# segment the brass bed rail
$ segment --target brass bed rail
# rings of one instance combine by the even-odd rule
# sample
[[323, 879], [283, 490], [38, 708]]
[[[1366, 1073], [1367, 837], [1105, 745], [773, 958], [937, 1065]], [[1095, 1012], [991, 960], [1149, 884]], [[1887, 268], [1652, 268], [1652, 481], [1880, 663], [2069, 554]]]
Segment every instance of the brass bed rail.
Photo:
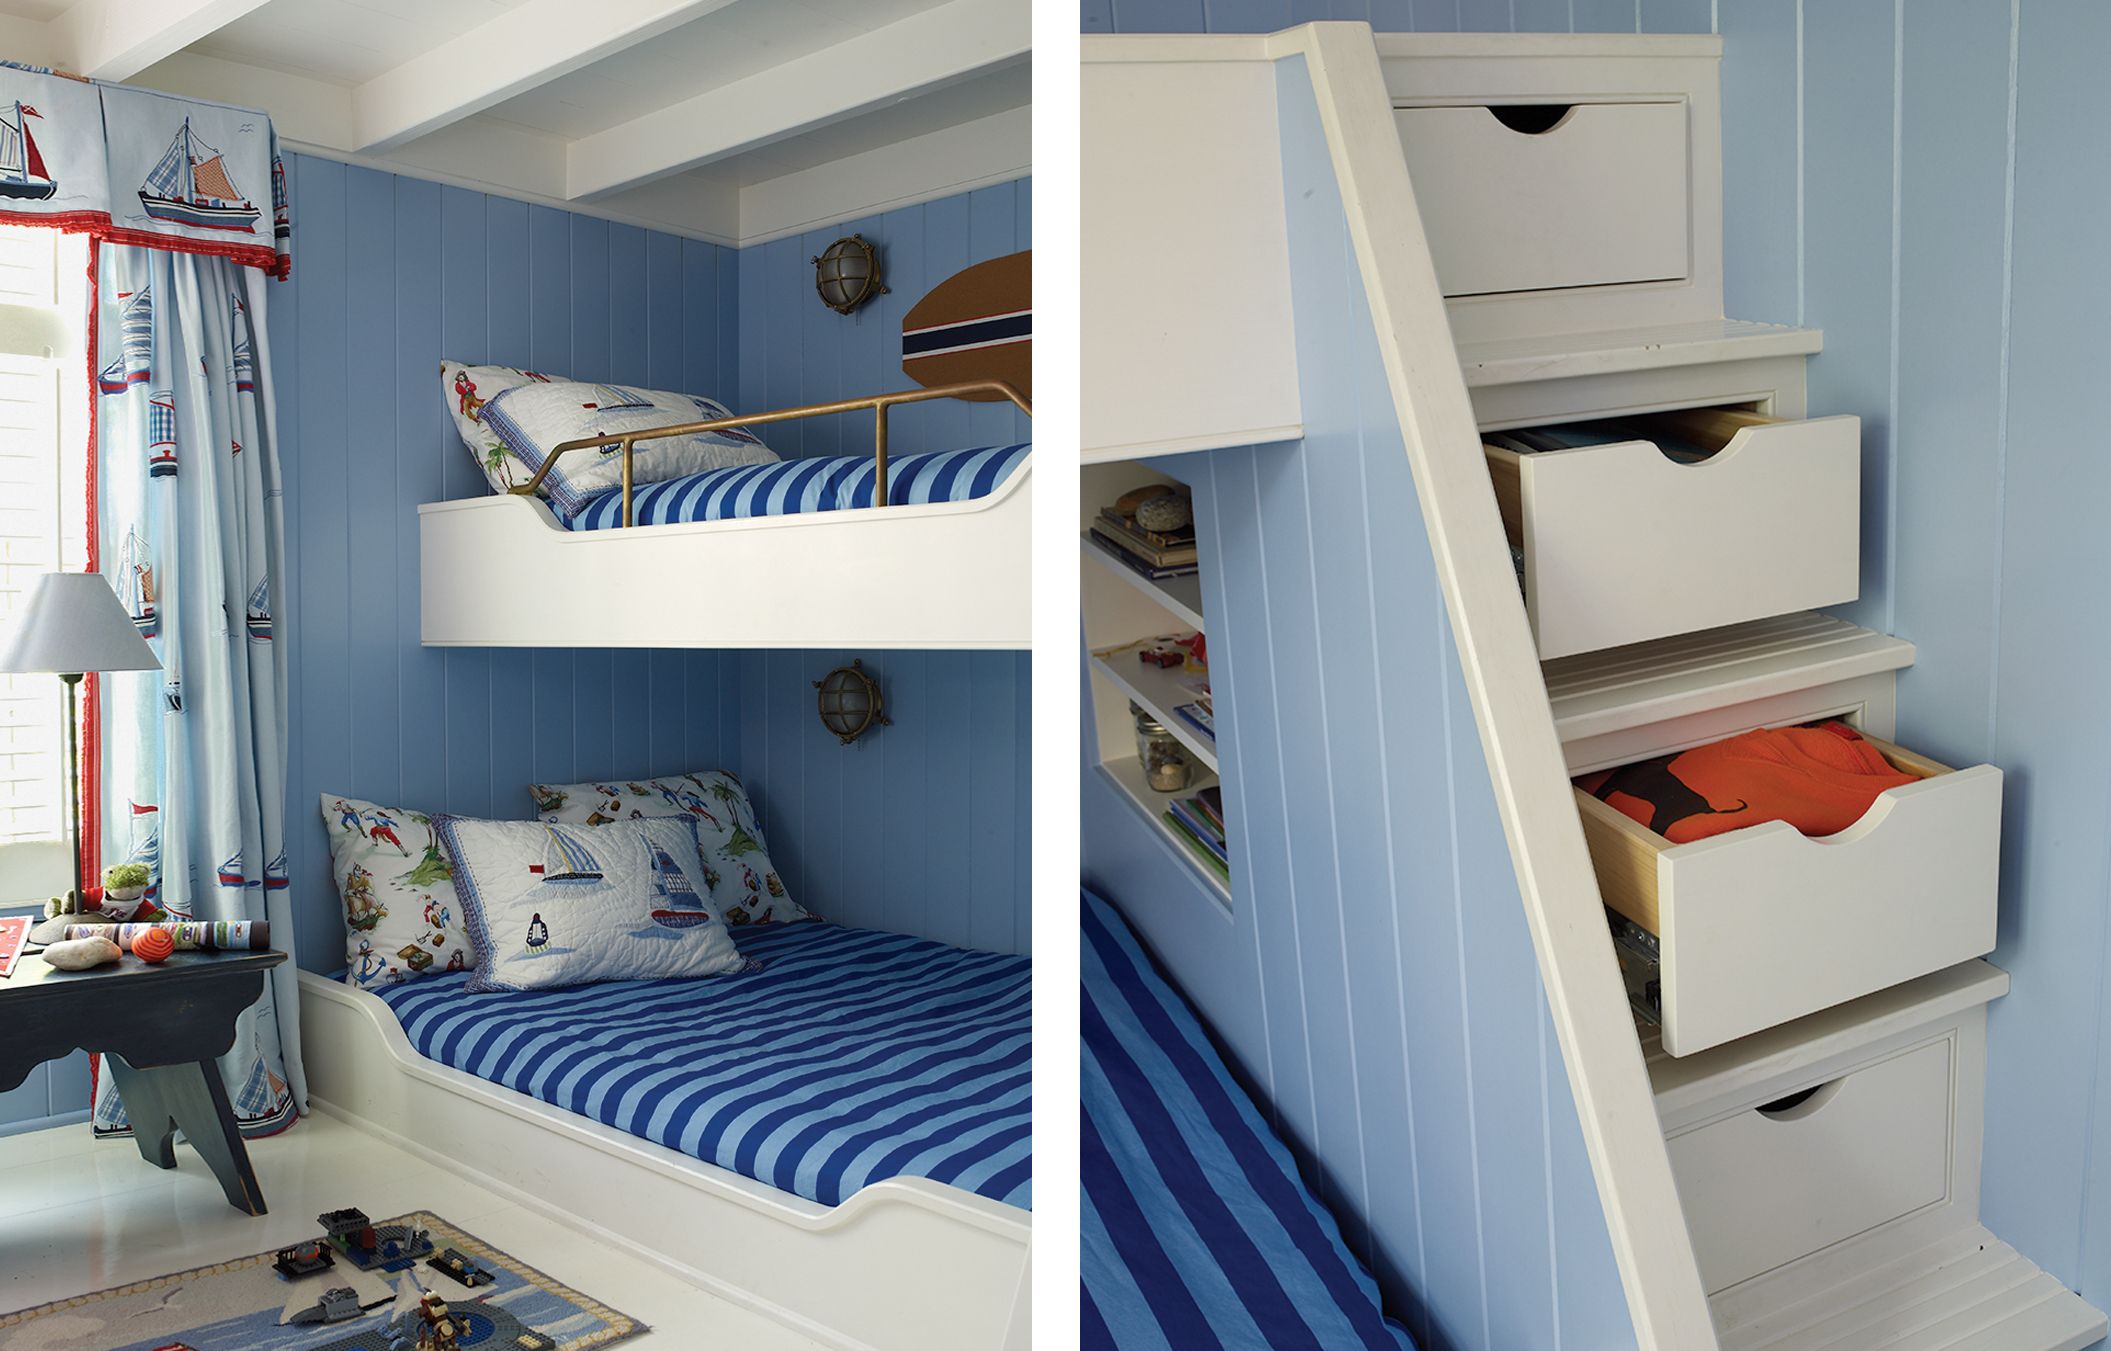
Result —
[[797, 420], [810, 417], [867, 410], [875, 413], [874, 459], [875, 463], [873, 506], [888, 506], [888, 413], [896, 405], [983, 393], [1000, 395], [1031, 417], [1031, 404], [1013, 385], [1001, 380], [978, 380], [676, 425], [578, 439], [559, 444], [526, 484], [510, 489], [516, 495], [534, 495], [561, 457], [575, 450], [620, 446], [622, 455], [622, 528], [633, 525], [633, 447], [636, 442]]

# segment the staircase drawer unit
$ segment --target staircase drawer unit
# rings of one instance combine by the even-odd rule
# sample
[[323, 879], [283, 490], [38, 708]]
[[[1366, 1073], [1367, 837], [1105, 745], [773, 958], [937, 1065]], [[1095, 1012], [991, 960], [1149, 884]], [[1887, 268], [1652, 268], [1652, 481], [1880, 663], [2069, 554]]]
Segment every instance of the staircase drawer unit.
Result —
[[[1920, 781], [1885, 791], [1855, 825], [1830, 837], [1810, 838], [1778, 820], [1676, 845], [1580, 788], [1575, 795], [1605, 905], [1632, 923], [1621, 943], [1631, 991], [1655, 996], [1664, 1049], [1674, 1057], [1691, 1054], [1987, 953], [1995, 945], [2002, 774], [1990, 765], [1955, 771], [1873, 738], [1888, 759]], [[1637, 974], [1650, 955], [1658, 965], [1654, 981]]]
[[1950, 1198], [1954, 1042], [1947, 1038], [1904, 1050], [1812, 1087], [1749, 1108], [1667, 1139], [1673, 1169], [1688, 1216], [1705, 1287], [1711, 1294], [1811, 1253]]
[[1714, 453], [1690, 464], [1671, 459], [1653, 440], [1637, 439], [1524, 454], [1492, 444], [1485, 451], [1506, 531], [1523, 555], [1523, 590], [1540, 657], [1547, 660], [1851, 601], [1859, 594], [1859, 419], [1850, 415], [1791, 422], [1744, 411], [1700, 410], [1642, 418], [1643, 424]]
[[1416, 191], [1441, 289], [1447, 297], [1678, 280], [1689, 275], [1687, 114], [1682, 101], [1556, 105], [1472, 105], [1399, 109], [1394, 118]]

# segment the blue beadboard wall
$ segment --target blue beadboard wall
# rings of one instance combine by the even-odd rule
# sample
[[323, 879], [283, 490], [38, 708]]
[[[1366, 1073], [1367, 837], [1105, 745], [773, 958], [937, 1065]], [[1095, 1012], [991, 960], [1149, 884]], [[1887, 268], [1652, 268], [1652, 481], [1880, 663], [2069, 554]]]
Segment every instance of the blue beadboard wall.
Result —
[[1733, 312], [1823, 326], [1827, 351], [1812, 364], [1812, 410], [1861, 414], [1875, 500], [1865, 504], [1864, 597], [1851, 616], [1914, 641], [1919, 661], [1900, 677], [1900, 740], [1952, 763], [1994, 762], [2007, 772], [1999, 964], [2013, 975], [2012, 993], [1991, 1007], [1983, 1212], [1990, 1228], [2100, 1307], [2111, 1299], [2111, 860], [2103, 842], [2111, 810], [2111, 729], [2102, 694], [2111, 641], [2096, 594], [2111, 561], [2100, 509], [2111, 497], [2111, 463], [2095, 444], [2103, 353], [2111, 343], [2111, 267], [2100, 224], [2111, 212], [2111, 173], [2096, 126], [2111, 9], [2083, 0], [1823, 6], [1724, 0], [1727, 204]]
[[[789, 650], [741, 653], [739, 765], [747, 783], [763, 804], [767, 839], [794, 898], [830, 919], [853, 925], [919, 934], [962, 947], [1030, 953], [1031, 695], [1029, 653], [936, 651], [832, 652]], [[893, 725], [880, 727], [845, 748], [818, 723], [812, 681], [857, 657], [879, 681]]]
[[1307, 435], [1302, 444], [1179, 456], [1159, 465], [1195, 488], [1228, 818], [1235, 834], [1230, 914], [1113, 789], [1088, 768], [1083, 809], [1086, 882], [1119, 902], [1211, 1023], [1383, 1287], [1389, 1309], [1432, 1351], [1633, 1346], [1632, 1332], [1459, 665], [1303, 59], [1278, 72], [1293, 290]]
[[[417, 504], [481, 491], [481, 477], [448, 419], [437, 380], [442, 355], [664, 388], [727, 389], [737, 383], [735, 252], [716, 246], [323, 159], [296, 155], [287, 165], [297, 237], [293, 280], [272, 290], [268, 320], [284, 457], [294, 660], [288, 815], [300, 965], [318, 971], [342, 966], [342, 928], [316, 796], [326, 790], [414, 808], [501, 817], [527, 817], [526, 783], [730, 765], [738, 743], [737, 663], [716, 651], [427, 650], [418, 644]], [[494, 559], [488, 586], [532, 586]]]
[[[764, 805], [764, 825], [796, 898], [842, 922], [922, 934], [967, 947], [1030, 951], [1029, 663], [1025, 652], [772, 652], [740, 653], [741, 771]], [[968, 265], [1031, 247], [1031, 179], [1022, 179], [744, 249], [739, 254], [740, 408], [774, 408], [909, 387], [900, 367], [901, 318], [931, 287]], [[1031, 423], [1009, 405], [947, 401], [903, 408], [890, 416], [894, 453], [1028, 440]], [[844, 749], [818, 725], [811, 680], [855, 657], [880, 676], [895, 723]], [[853, 232], [879, 245], [887, 293], [850, 316], [836, 315], [816, 299], [811, 259], [835, 239]], [[869, 413], [769, 429], [768, 442], [786, 457], [867, 453], [872, 441]]]
[[[762, 410], [913, 387], [901, 368], [901, 318], [934, 286], [970, 264], [1031, 248], [1031, 180], [1024, 178], [742, 249], [739, 256], [740, 361], [738, 403], [743, 409]], [[890, 415], [890, 446], [894, 453], [1009, 443], [1030, 439], [1030, 422], [1007, 403], [969, 403], [947, 400], [903, 408]], [[855, 233], [878, 245], [887, 292], [846, 317], [827, 309], [815, 295], [813, 258], [837, 238]], [[872, 415], [856, 414], [769, 429], [770, 446], [786, 457], [866, 453], [872, 444]]]

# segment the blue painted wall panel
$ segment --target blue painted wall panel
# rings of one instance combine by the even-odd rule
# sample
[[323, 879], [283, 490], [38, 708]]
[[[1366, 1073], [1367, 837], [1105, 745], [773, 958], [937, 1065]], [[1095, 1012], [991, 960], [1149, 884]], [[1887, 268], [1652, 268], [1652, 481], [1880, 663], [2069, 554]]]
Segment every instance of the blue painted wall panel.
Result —
[[[739, 653], [740, 764], [786, 876], [800, 901], [844, 922], [920, 933], [964, 946], [1028, 952], [1031, 926], [1026, 873], [1030, 858], [1030, 682], [1024, 653], [775, 651]], [[739, 294], [739, 408], [765, 409], [904, 388], [911, 384], [900, 368], [901, 317], [934, 286], [967, 265], [1031, 247], [1031, 185], [1023, 180], [835, 224], [743, 250], [721, 284]], [[1029, 439], [1030, 422], [1007, 405], [968, 405], [949, 400], [900, 409], [890, 417], [890, 446], [897, 453]], [[819, 726], [811, 681], [855, 657], [880, 676], [895, 723], [849, 749], [840, 746]], [[826, 309], [814, 293], [812, 258], [838, 238], [855, 232], [879, 246], [887, 292], [847, 317]], [[769, 428], [771, 447], [787, 457], [868, 453], [872, 434], [869, 413]]]
[[637, 773], [733, 763], [718, 692], [738, 666], [730, 654], [423, 649], [417, 641], [417, 503], [481, 491], [481, 477], [449, 421], [436, 381], [440, 357], [527, 364], [556, 373], [682, 385], [699, 373], [722, 390], [737, 384], [731, 350], [718, 341], [715, 315], [693, 335], [685, 332], [684, 297], [715, 296], [727, 249], [299, 155], [288, 168], [299, 240], [293, 281], [272, 290], [270, 319], [288, 482], [295, 663], [287, 813], [300, 964], [321, 971], [340, 965], [342, 929], [315, 798], [329, 790], [425, 809], [507, 817], [528, 816], [527, 781], [599, 773]]

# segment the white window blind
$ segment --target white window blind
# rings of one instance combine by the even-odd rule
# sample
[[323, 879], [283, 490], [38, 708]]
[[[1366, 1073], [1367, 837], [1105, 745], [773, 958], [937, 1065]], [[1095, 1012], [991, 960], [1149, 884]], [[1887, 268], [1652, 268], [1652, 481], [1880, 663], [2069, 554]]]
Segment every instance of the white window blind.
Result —
[[[0, 225], [0, 629], [12, 623], [39, 575], [55, 570], [81, 570], [86, 564], [85, 443], [88, 390], [85, 362], [85, 245], [81, 240], [46, 230]], [[65, 808], [61, 685], [50, 675], [0, 676], [0, 903], [17, 893], [41, 891], [64, 861]]]

